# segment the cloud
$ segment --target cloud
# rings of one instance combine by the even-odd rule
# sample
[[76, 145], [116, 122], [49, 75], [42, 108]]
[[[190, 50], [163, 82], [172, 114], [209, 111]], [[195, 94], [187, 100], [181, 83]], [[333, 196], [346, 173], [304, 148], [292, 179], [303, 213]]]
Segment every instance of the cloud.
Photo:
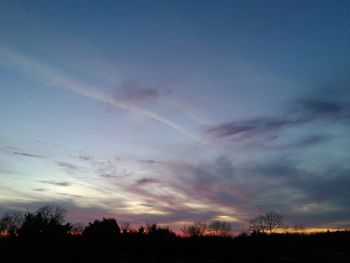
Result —
[[40, 180], [42, 181], [38, 181], [42, 183], [47, 184], [58, 186], [67, 187], [72, 185], [72, 183], [64, 181], [54, 181]]
[[123, 81], [120, 86], [115, 92], [115, 98], [118, 100], [125, 101], [131, 103], [141, 102], [148, 101], [152, 101], [156, 100], [159, 96], [159, 94], [158, 90], [151, 88], [144, 87], [142, 84], [137, 81], [131, 80], [126, 80], [128, 81]]
[[332, 165], [326, 165], [323, 169], [311, 170], [306, 167], [300, 166], [300, 162], [283, 159], [276, 161], [267, 161], [261, 164], [253, 163], [245, 171], [245, 175], [253, 179], [254, 184], [248, 185], [250, 189], [255, 191], [257, 194], [251, 197], [251, 200], [259, 210], [263, 211], [268, 210], [275, 210], [284, 215], [286, 221], [293, 223], [300, 222], [308, 226], [330, 226], [338, 220], [350, 219], [350, 213], [348, 209], [348, 201], [350, 197], [350, 192], [349, 188], [350, 180], [348, 176], [350, 172], [350, 167], [332, 167]]
[[[110, 215], [115, 217], [119, 220], [138, 223], [149, 222], [156, 222], [178, 227], [185, 222], [202, 221], [210, 221], [220, 216], [228, 216], [235, 219], [234, 226], [235, 231], [240, 231], [245, 228], [251, 217], [266, 210], [275, 210], [283, 215], [287, 223], [301, 222], [306, 226], [319, 226], [335, 224], [341, 224], [342, 228], [347, 224], [338, 222], [339, 218], [344, 221], [350, 219], [350, 215], [347, 211], [347, 206], [350, 196], [348, 175], [350, 171], [350, 167], [327, 167], [318, 171], [312, 171], [300, 165], [299, 161], [288, 159], [273, 160], [273, 158], [261, 162], [252, 159], [250, 163], [237, 163], [224, 156], [213, 161], [200, 163], [178, 162], [161, 162], [156, 165], [149, 165], [146, 172], [155, 176], [147, 176], [134, 180], [120, 180], [110, 183], [105, 188], [103, 184], [96, 185], [97, 190], [106, 191], [106, 196], [110, 194], [110, 198], [93, 200], [84, 205], [84, 209], [78, 206], [81, 201], [70, 204], [66, 200], [73, 200], [75, 196], [80, 197], [78, 193], [57, 193], [67, 198], [59, 202], [66, 208], [72, 208], [72, 217], [77, 218], [89, 219]], [[45, 180], [42, 183], [60, 186], [69, 186], [70, 182]], [[114, 192], [126, 193], [124, 197], [114, 196]], [[84, 200], [90, 197], [84, 196]]]
[[13, 151], [12, 154], [17, 155], [28, 157], [39, 158], [44, 158], [44, 156], [36, 154], [29, 153], [25, 152]]
[[136, 181], [137, 184], [140, 185], [151, 184], [155, 183], [159, 183], [160, 181], [158, 179], [152, 178], [143, 177], [143, 178]]
[[84, 154], [80, 154], [76, 157], [79, 157], [77, 158], [83, 161], [90, 161], [94, 160], [94, 157], [90, 155]]
[[318, 118], [323, 117], [329, 117], [342, 115], [344, 108], [340, 103], [336, 102], [332, 102], [319, 100], [311, 99], [305, 99], [300, 102], [301, 107], [304, 112]]
[[330, 135], [313, 134], [300, 137], [293, 141], [285, 143], [269, 143], [271, 144], [261, 143], [262, 144], [255, 143], [254, 147], [265, 149], [269, 149], [280, 150], [289, 149], [304, 148], [309, 147], [323, 143], [329, 141], [333, 139]]
[[138, 162], [143, 163], [149, 164], [153, 164], [157, 162], [158, 161], [153, 160], [149, 160], [146, 159], [142, 160], [138, 160]]
[[[278, 116], [264, 116], [257, 118], [239, 121], [231, 121], [208, 126], [203, 130], [204, 134], [211, 135], [217, 138], [227, 138], [235, 141], [255, 138], [264, 140], [275, 139], [280, 132], [292, 128], [300, 128], [315, 121], [323, 121], [327, 122], [331, 125], [338, 121], [344, 121], [349, 124], [350, 112], [350, 102], [349, 89], [340, 88], [338, 89], [335, 88], [331, 96], [327, 96], [326, 90], [315, 90], [314, 93], [322, 95], [312, 94], [291, 102], [288, 107], [285, 107]], [[310, 135], [308, 139], [304, 141], [300, 140], [299, 145], [291, 143], [292, 146], [308, 146], [323, 141], [323, 138]]]
[[75, 194], [63, 193], [57, 193], [57, 194], [68, 197], [73, 198], [84, 198], [82, 197], [84, 196]]
[[121, 178], [128, 177], [134, 174], [133, 173], [133, 172], [128, 171], [124, 170], [126, 171], [116, 171], [112, 173], [104, 173], [99, 175], [100, 177], [107, 178], [119, 178], [119, 179]]
[[47, 190], [44, 188], [36, 188], [32, 190], [34, 190], [35, 191], [40, 192], [44, 192]]
[[350, 107], [349, 105], [350, 101], [344, 101], [344, 97], [346, 99], [347, 95], [343, 93], [343, 98], [339, 97], [332, 100], [328, 98], [305, 98], [300, 100], [295, 103], [294, 107], [294, 111], [299, 114], [303, 116], [310, 122], [315, 120], [336, 121], [347, 120], [350, 116]]
[[307, 120], [303, 118], [296, 118], [286, 117], [284, 118], [266, 117], [243, 121], [237, 121], [229, 122], [211, 126], [205, 129], [205, 133], [214, 134], [216, 137], [223, 138], [227, 137], [240, 139], [249, 138], [262, 135], [267, 133], [276, 132], [283, 128], [295, 126], [306, 122]]
[[58, 166], [66, 168], [69, 170], [78, 170], [79, 168], [79, 167], [73, 164], [66, 162], [56, 161], [58, 162], [55, 162]]
[[[163, 205], [162, 210], [170, 217], [176, 217], [172, 213], [176, 214], [185, 221], [186, 214], [197, 213], [196, 219], [207, 220], [206, 215], [229, 215], [237, 219], [241, 229], [245, 226], [251, 217], [266, 210], [274, 210], [284, 215], [288, 223], [302, 222], [309, 226], [324, 226], [337, 219], [337, 215], [342, 215], [341, 219], [350, 218], [350, 213], [346, 212], [350, 195], [349, 185], [350, 181], [349, 177], [350, 167], [335, 168], [323, 168], [318, 171], [313, 171], [300, 165], [300, 161], [289, 159], [268, 159], [261, 163], [258, 160], [234, 165], [227, 157], [221, 157], [212, 162], [194, 164], [183, 162], [175, 163], [163, 162], [156, 166], [150, 166], [155, 174], [161, 175], [162, 180], [158, 189], [170, 189], [165, 196], [161, 193], [157, 193], [147, 184], [148, 180], [145, 180], [145, 185], [135, 185], [128, 190], [143, 197], [159, 207]], [[318, 137], [306, 139], [305, 141], [319, 141]], [[319, 217], [320, 209], [329, 215]], [[180, 194], [172, 196], [172, 192]], [[193, 201], [196, 205], [192, 206]]]
[[321, 135], [313, 134], [315, 135], [311, 135], [305, 136], [301, 138], [289, 145], [288, 144], [289, 149], [291, 147], [305, 147], [314, 145], [327, 141], [331, 139], [329, 136]]
[[[168, 203], [171, 207], [185, 207], [193, 203], [199, 206], [203, 206], [209, 209], [208, 206], [214, 207], [213, 210], [222, 208], [235, 207], [235, 204], [243, 203], [248, 205], [249, 201], [249, 193], [245, 191], [245, 187], [244, 183], [240, 181], [239, 172], [226, 158], [220, 158], [215, 161], [208, 163], [194, 164], [183, 162], [163, 162], [156, 166], [151, 166], [152, 172], [162, 177], [161, 179], [155, 178], [144, 178], [140, 179], [139, 183], [127, 189], [141, 196], [147, 196], [155, 201]], [[149, 183], [157, 183], [161, 184], [158, 189], [168, 189], [157, 194], [154, 189], [148, 187]]]

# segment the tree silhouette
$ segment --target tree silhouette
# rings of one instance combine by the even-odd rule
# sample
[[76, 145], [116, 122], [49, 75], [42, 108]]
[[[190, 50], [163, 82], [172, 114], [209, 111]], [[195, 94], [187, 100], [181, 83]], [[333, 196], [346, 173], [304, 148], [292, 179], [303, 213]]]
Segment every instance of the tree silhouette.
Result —
[[120, 236], [120, 229], [118, 225], [116, 220], [113, 218], [104, 218], [101, 220], [96, 220], [92, 223], [89, 223], [89, 225], [85, 227], [84, 232], [83, 230], [83, 235], [85, 238], [99, 240], [112, 240]]
[[204, 235], [207, 228], [207, 225], [204, 223], [200, 222], [196, 222], [191, 225], [186, 225], [180, 230], [183, 232], [184, 236], [191, 237], [199, 237]]
[[120, 229], [122, 233], [122, 234], [126, 234], [131, 231], [132, 231], [131, 223], [129, 222], [125, 222], [121, 224]]
[[23, 221], [23, 213], [19, 212], [8, 212], [4, 214], [4, 215], [0, 220], [0, 235], [3, 236], [8, 236], [12, 238], [16, 237], [18, 233], [18, 229], [20, 229], [22, 225]]
[[267, 233], [265, 232], [271, 233], [276, 229], [282, 227], [283, 223], [282, 222], [282, 216], [275, 212], [271, 211], [269, 212], [265, 212], [265, 214], [264, 215], [260, 215], [252, 219], [251, 219], [250, 223], [249, 228], [250, 231], [256, 233]]
[[68, 235], [71, 228], [71, 226], [69, 223], [65, 224], [65, 220], [66, 210], [59, 207], [46, 206], [39, 208], [35, 213], [27, 212], [24, 216], [23, 223], [21, 227], [18, 231], [19, 236], [27, 239], [34, 238], [43, 238], [54, 239]]
[[[313, 262], [348, 262], [349, 254], [348, 244], [350, 239], [350, 231], [341, 231], [313, 234], [297, 233], [283, 233], [276, 235], [252, 235], [242, 234], [236, 237], [226, 237], [231, 229], [231, 225], [225, 222], [219, 221], [212, 222], [208, 225], [198, 222], [182, 227], [185, 236], [177, 236], [167, 227], [160, 226], [156, 224], [149, 224], [136, 230], [129, 231], [122, 235], [116, 220], [112, 218], [105, 218], [91, 222], [86, 228], [81, 224], [72, 225], [65, 223], [65, 209], [46, 206], [40, 208], [34, 212], [27, 212], [23, 217], [17, 213], [6, 213], [0, 220], [0, 230], [7, 234], [7, 238], [0, 235], [1, 262], [57, 262], [76, 261], [80, 262], [95, 260], [105, 262], [200, 262], [204, 263], [215, 262], [258, 262], [266, 260], [270, 262], [304, 262], [306, 258]], [[267, 212], [252, 219], [250, 227], [254, 233], [273, 233], [277, 228], [282, 226], [282, 216], [274, 212]], [[10, 231], [13, 238], [8, 238]], [[129, 227], [123, 225], [124, 230]]]
[[162, 239], [160, 240], [168, 239], [174, 237], [175, 237], [175, 233], [170, 230], [169, 227], [163, 227], [159, 226], [155, 223], [146, 226], [148, 236], [157, 239]]
[[208, 230], [211, 235], [224, 237], [230, 235], [232, 231], [232, 226], [228, 223], [224, 221], [212, 221], [208, 226]]

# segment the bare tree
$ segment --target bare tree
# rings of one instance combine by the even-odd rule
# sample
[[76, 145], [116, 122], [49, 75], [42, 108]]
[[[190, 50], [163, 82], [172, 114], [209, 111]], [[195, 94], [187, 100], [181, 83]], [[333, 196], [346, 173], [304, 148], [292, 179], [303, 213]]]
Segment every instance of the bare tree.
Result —
[[275, 212], [271, 211], [265, 213], [265, 219], [267, 231], [270, 233], [274, 230], [278, 228], [282, 227], [283, 223], [282, 222], [282, 216]]
[[9, 212], [5, 213], [3, 217], [0, 220], [0, 235], [6, 236], [13, 237], [17, 236], [18, 232], [18, 230], [21, 226], [24, 218], [23, 213], [15, 211], [13, 212]]
[[121, 224], [120, 229], [123, 234], [126, 234], [132, 230], [131, 225], [131, 223], [129, 222], [125, 222]]
[[265, 212], [265, 214], [264, 215], [260, 215], [252, 219], [250, 222], [249, 230], [253, 232], [262, 233], [271, 233], [275, 230], [283, 226], [282, 220], [282, 216], [275, 212], [271, 211], [269, 212]]
[[250, 220], [249, 231], [257, 233], [265, 233], [266, 230], [265, 219], [263, 215], [260, 215]]
[[214, 221], [209, 224], [208, 229], [210, 234], [216, 236], [222, 236], [220, 237], [230, 236], [230, 235], [232, 231], [232, 225], [224, 221]]
[[200, 222], [196, 222], [191, 225], [185, 225], [181, 230], [185, 236], [190, 237], [199, 237], [204, 235], [207, 229], [207, 225], [204, 223]]

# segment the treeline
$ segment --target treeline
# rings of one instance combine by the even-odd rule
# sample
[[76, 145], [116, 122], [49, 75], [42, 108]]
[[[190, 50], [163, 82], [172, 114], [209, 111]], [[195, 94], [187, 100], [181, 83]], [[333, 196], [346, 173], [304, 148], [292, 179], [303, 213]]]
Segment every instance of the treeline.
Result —
[[[15, 239], [51, 238], [53, 237], [57, 238], [70, 235], [81, 236], [87, 239], [106, 239], [129, 235], [138, 236], [143, 235], [160, 237], [165, 238], [175, 237], [175, 233], [168, 227], [161, 226], [155, 223], [140, 227], [136, 229], [132, 227], [130, 223], [126, 222], [119, 225], [115, 218], [104, 218], [91, 222], [86, 226], [80, 223], [73, 224], [66, 222], [66, 210], [59, 207], [44, 206], [33, 212], [28, 212], [24, 213], [18, 212], [7, 212], [0, 220], [0, 236]], [[232, 228], [229, 223], [222, 221], [214, 221], [209, 224], [201, 222], [196, 222], [189, 225], [184, 225], [181, 229], [183, 237], [200, 237], [206, 235], [222, 237], [228, 237], [232, 235]]]
[[[281, 221], [276, 215], [267, 213], [258, 219], [252, 219], [251, 227], [255, 226], [250, 235], [242, 234], [235, 237], [230, 236], [231, 226], [224, 222], [213, 222], [207, 225], [203, 223], [196, 223], [184, 226], [182, 230], [185, 235], [178, 236], [168, 227], [151, 224], [133, 229], [129, 223], [120, 224], [113, 218], [104, 218], [91, 222], [86, 226], [66, 222], [66, 214], [64, 209], [46, 206], [34, 212], [20, 213], [7, 213], [0, 219], [0, 230], [2, 234], [0, 241], [1, 262], [80, 262], [84, 261], [107, 262], [220, 262], [260, 262], [264, 260], [271, 262], [348, 262], [349, 254], [350, 232], [338, 232], [308, 235], [294, 234], [277, 234], [270, 231], [273, 227], [280, 225]], [[265, 224], [270, 221], [270, 225]]]

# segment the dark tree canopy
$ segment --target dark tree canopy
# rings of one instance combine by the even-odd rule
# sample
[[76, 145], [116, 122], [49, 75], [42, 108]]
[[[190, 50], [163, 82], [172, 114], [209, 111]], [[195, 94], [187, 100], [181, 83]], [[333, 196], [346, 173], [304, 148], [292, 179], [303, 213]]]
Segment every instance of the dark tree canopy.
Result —
[[65, 224], [66, 210], [59, 207], [45, 206], [40, 208], [35, 212], [27, 212], [24, 216], [23, 224], [22, 225], [18, 232], [19, 236], [25, 238], [48, 238], [52, 239], [64, 236], [68, 234], [71, 229], [71, 225], [69, 223]]
[[117, 223], [116, 219], [112, 218], [104, 218], [101, 220], [96, 220], [88, 225], [84, 230], [83, 232], [83, 236], [87, 238], [94, 239], [100, 239], [98, 240], [106, 239], [108, 240], [113, 239], [121, 235], [120, 230], [118, 223], [117, 225]]
[[153, 238], [162, 240], [167, 239], [174, 237], [175, 237], [175, 233], [170, 230], [169, 227], [163, 227], [159, 226], [155, 223], [146, 226], [148, 236], [152, 237]]

